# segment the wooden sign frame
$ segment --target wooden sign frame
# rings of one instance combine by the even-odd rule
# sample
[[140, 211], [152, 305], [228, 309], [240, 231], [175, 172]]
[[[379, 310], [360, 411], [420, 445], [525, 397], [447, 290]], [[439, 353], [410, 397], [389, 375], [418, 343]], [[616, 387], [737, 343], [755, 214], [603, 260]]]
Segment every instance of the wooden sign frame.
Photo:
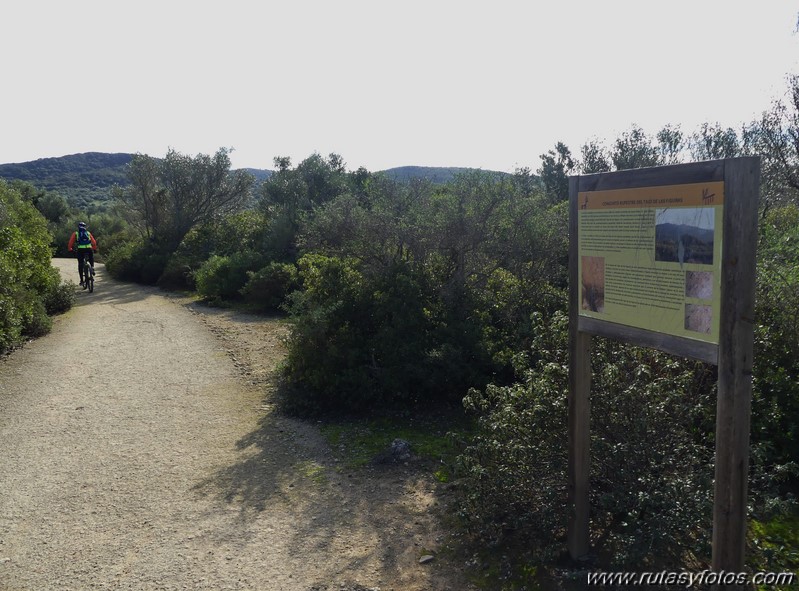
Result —
[[[592, 335], [602, 336], [718, 365], [718, 396], [717, 403], [712, 566], [715, 571], [741, 572], [744, 565], [752, 377], [757, 226], [760, 173], [760, 157], [745, 157], [686, 164], [570, 177], [570, 276], [570, 356], [568, 428], [568, 493], [569, 503], [568, 548], [572, 558], [577, 560], [590, 554], [590, 517], [589, 494], [590, 466], [590, 349]], [[650, 194], [653, 188], [680, 187], [704, 183], [723, 183], [720, 260], [715, 267], [720, 276], [720, 298], [718, 306], [718, 342], [710, 342], [602, 320], [600, 315], [586, 318], [584, 299], [579, 272], [580, 207], [586, 207], [589, 197], [607, 191], [625, 195]], [[611, 206], [616, 202], [605, 201], [604, 205]]]

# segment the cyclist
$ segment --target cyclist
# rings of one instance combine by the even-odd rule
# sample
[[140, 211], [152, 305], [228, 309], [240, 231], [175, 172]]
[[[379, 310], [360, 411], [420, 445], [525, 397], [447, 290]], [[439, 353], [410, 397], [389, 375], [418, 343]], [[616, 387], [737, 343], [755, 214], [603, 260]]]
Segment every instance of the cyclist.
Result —
[[91, 268], [92, 275], [94, 275], [94, 260], [93, 253], [97, 251], [97, 244], [95, 239], [92, 234], [88, 230], [85, 222], [79, 222], [78, 228], [71, 236], [67, 245], [69, 252], [73, 252], [73, 246], [76, 246], [76, 251], [80, 281], [80, 285], [85, 290], [88, 286], [88, 277], [84, 279], [84, 271], [83, 267], [84, 259], [87, 255]]

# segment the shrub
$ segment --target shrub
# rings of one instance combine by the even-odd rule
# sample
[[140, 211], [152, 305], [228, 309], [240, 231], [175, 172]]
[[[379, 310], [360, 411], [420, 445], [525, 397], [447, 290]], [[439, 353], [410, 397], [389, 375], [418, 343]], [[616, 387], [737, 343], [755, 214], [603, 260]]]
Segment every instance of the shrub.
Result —
[[22, 322], [22, 333], [26, 336], [34, 338], [42, 336], [49, 333], [52, 328], [52, 320], [48, 315], [44, 304], [40, 298], [32, 298], [25, 307]]
[[0, 181], [0, 352], [18, 344], [23, 336], [41, 336], [51, 329], [51, 321], [47, 315], [46, 298], [58, 289], [60, 279], [58, 273], [51, 265], [50, 235], [44, 218], [31, 203], [24, 201], [18, 192], [9, 188], [5, 182]]
[[231, 301], [241, 298], [241, 291], [248, 279], [248, 272], [259, 266], [261, 256], [251, 251], [237, 252], [230, 256], [223, 256], [215, 255], [210, 258], [200, 267], [195, 276], [198, 293], [208, 301], [219, 304], [225, 301]]
[[[158, 281], [159, 286], [174, 289], [197, 289], [196, 275], [205, 262], [214, 255], [231, 257], [240, 251], [255, 252], [257, 238], [263, 230], [264, 218], [254, 211], [246, 211], [216, 218], [212, 221], [199, 225], [188, 232], [175, 252], [170, 256]], [[249, 261], [246, 266], [253, 271], [257, 266], [250, 266]], [[260, 261], [261, 257], [253, 257]], [[232, 297], [238, 297], [237, 293]]]
[[592, 465], [591, 500], [599, 535], [606, 537], [603, 546], [609, 557], [606, 562], [616, 567], [632, 568], [637, 565], [674, 568], [709, 562], [713, 495], [716, 367], [701, 363], [673, 357], [655, 350], [635, 347], [597, 338], [592, 353]]
[[540, 316], [535, 318], [536, 339], [532, 355], [519, 355], [516, 360], [521, 381], [506, 387], [490, 385], [484, 390], [472, 389], [464, 399], [464, 407], [476, 416], [478, 430], [458, 459], [457, 471], [466, 481], [466, 491], [459, 513], [467, 529], [476, 540], [496, 544], [526, 543], [538, 560], [549, 560], [560, 551], [559, 543], [565, 526], [565, 512], [553, 508], [566, 506], [566, 478], [567, 456], [566, 428], [568, 373], [566, 346], [566, 317], [558, 314], [546, 329]]
[[192, 261], [179, 253], [177, 252], [169, 257], [163, 271], [158, 279], [157, 283], [161, 288], [178, 290], [185, 289], [192, 290], [196, 288], [195, 275], [196, 270], [192, 265]]
[[285, 401], [288, 410], [303, 414], [336, 410], [347, 411], [361, 406], [366, 393], [372, 392], [373, 379], [370, 372], [363, 370], [369, 365], [369, 353], [361, 332], [369, 318], [363, 306], [362, 276], [354, 261], [307, 254], [298, 261], [299, 273], [305, 288], [303, 292], [294, 292], [288, 300], [294, 324], [288, 343], [288, 353], [285, 366], [285, 374], [292, 388], [291, 397]]
[[124, 281], [137, 281], [141, 276], [142, 263], [140, 255], [144, 248], [144, 243], [140, 240], [132, 240], [118, 246], [110, 253], [106, 257], [105, 266], [110, 275], [116, 279]]
[[75, 288], [74, 282], [68, 281], [69, 282], [59, 284], [45, 294], [44, 301], [45, 308], [48, 314], [52, 315], [64, 313], [73, 307], [76, 299]]
[[255, 272], [247, 272], [248, 279], [241, 291], [244, 300], [258, 310], [265, 311], [277, 311], [285, 300], [287, 295], [300, 287], [298, 271], [294, 264], [273, 262]]
[[170, 258], [170, 254], [166, 252], [161, 252], [150, 247], [147, 247], [139, 251], [141, 269], [139, 278], [136, 281], [149, 285], [153, 285], [157, 284], [165, 269]]
[[[620, 344], [597, 338], [593, 347], [591, 504], [593, 533], [602, 541], [599, 548], [605, 567], [676, 566], [709, 559], [713, 465], [713, 370], [699, 363], [683, 361], [658, 352]], [[534, 343], [529, 353], [516, 359], [520, 380], [511, 386], [471, 390], [463, 404], [477, 415], [479, 430], [458, 461], [467, 485], [461, 515], [475, 538], [489, 543], [528, 548], [536, 560], [550, 560], [564, 548], [567, 460], [566, 428], [568, 377], [568, 318], [557, 312], [547, 323], [539, 313], [533, 316]]]
[[[472, 368], [465, 368], [471, 358], [460, 349], [457, 343], [444, 343], [439, 340], [447, 333], [445, 323], [441, 322], [438, 302], [423, 273], [402, 262], [365, 273], [356, 260], [318, 255], [305, 255], [297, 262], [304, 289], [289, 296], [289, 307], [294, 324], [289, 341], [286, 369], [287, 382], [295, 388], [288, 406], [296, 412], [360, 412], [377, 408], [383, 410], [412, 409], [422, 403], [430, 404], [462, 398], [463, 373], [469, 373]], [[455, 331], [448, 335], [453, 339], [464, 336]]]
[[160, 251], [151, 243], [138, 239], [123, 243], [116, 247], [105, 259], [106, 270], [116, 279], [153, 285], [157, 283], [163, 273], [169, 259], [170, 255]]
[[3, 352], [18, 344], [22, 333], [22, 319], [21, 315], [14, 305], [13, 300], [7, 296], [10, 295], [6, 292], [0, 298], [0, 352]]
[[766, 447], [763, 459], [772, 471], [781, 471], [781, 466], [799, 464], [799, 386], [799, 303], [799, 207], [792, 205], [773, 209], [760, 225], [760, 240], [758, 258], [752, 422], [752, 443]]

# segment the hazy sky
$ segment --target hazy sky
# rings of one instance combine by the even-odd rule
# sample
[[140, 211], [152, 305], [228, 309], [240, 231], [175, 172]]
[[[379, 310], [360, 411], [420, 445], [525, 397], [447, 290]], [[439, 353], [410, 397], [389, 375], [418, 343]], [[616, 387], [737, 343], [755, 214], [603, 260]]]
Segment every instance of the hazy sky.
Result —
[[461, 166], [507, 171], [523, 166], [538, 169], [541, 155], [562, 140], [576, 153], [589, 138], [612, 140], [635, 123], [651, 135], [670, 122], [689, 134], [704, 122], [736, 127], [755, 118], [786, 91], [785, 76], [799, 73], [799, 34], [795, 33], [799, 2], [782, 0], [575, 1], [362, 0], [201, 1], [195, 0], [5, 0], [0, 7], [0, 164], [90, 151], [143, 153], [161, 157], [171, 148], [190, 155], [231, 147], [233, 167], [272, 168], [274, 156], [290, 156], [295, 164], [312, 153], [339, 153], [352, 171], [362, 165], [373, 171], [402, 165]]
[[661, 224], [665, 223], [690, 225], [702, 229], [715, 229], [715, 209], [712, 207], [700, 207], [696, 208], [680, 207], [674, 207], [676, 208], [660, 209], [656, 210], [656, 224]]

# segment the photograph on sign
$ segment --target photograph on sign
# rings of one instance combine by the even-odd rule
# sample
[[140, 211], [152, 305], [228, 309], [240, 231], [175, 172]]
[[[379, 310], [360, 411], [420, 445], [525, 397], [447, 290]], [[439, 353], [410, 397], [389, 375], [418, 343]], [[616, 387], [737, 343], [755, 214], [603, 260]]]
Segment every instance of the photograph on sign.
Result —
[[604, 312], [604, 257], [581, 257], [582, 261], [582, 305], [583, 309], [595, 312]]
[[658, 209], [656, 213], [656, 249], [655, 260], [666, 262], [695, 263], [713, 265], [714, 228], [715, 209], [711, 207], [693, 208], [675, 208]]
[[720, 270], [724, 192], [723, 182], [702, 183], [582, 192], [578, 195], [578, 258], [581, 298], [579, 315], [624, 325], [718, 344], [720, 297]]

